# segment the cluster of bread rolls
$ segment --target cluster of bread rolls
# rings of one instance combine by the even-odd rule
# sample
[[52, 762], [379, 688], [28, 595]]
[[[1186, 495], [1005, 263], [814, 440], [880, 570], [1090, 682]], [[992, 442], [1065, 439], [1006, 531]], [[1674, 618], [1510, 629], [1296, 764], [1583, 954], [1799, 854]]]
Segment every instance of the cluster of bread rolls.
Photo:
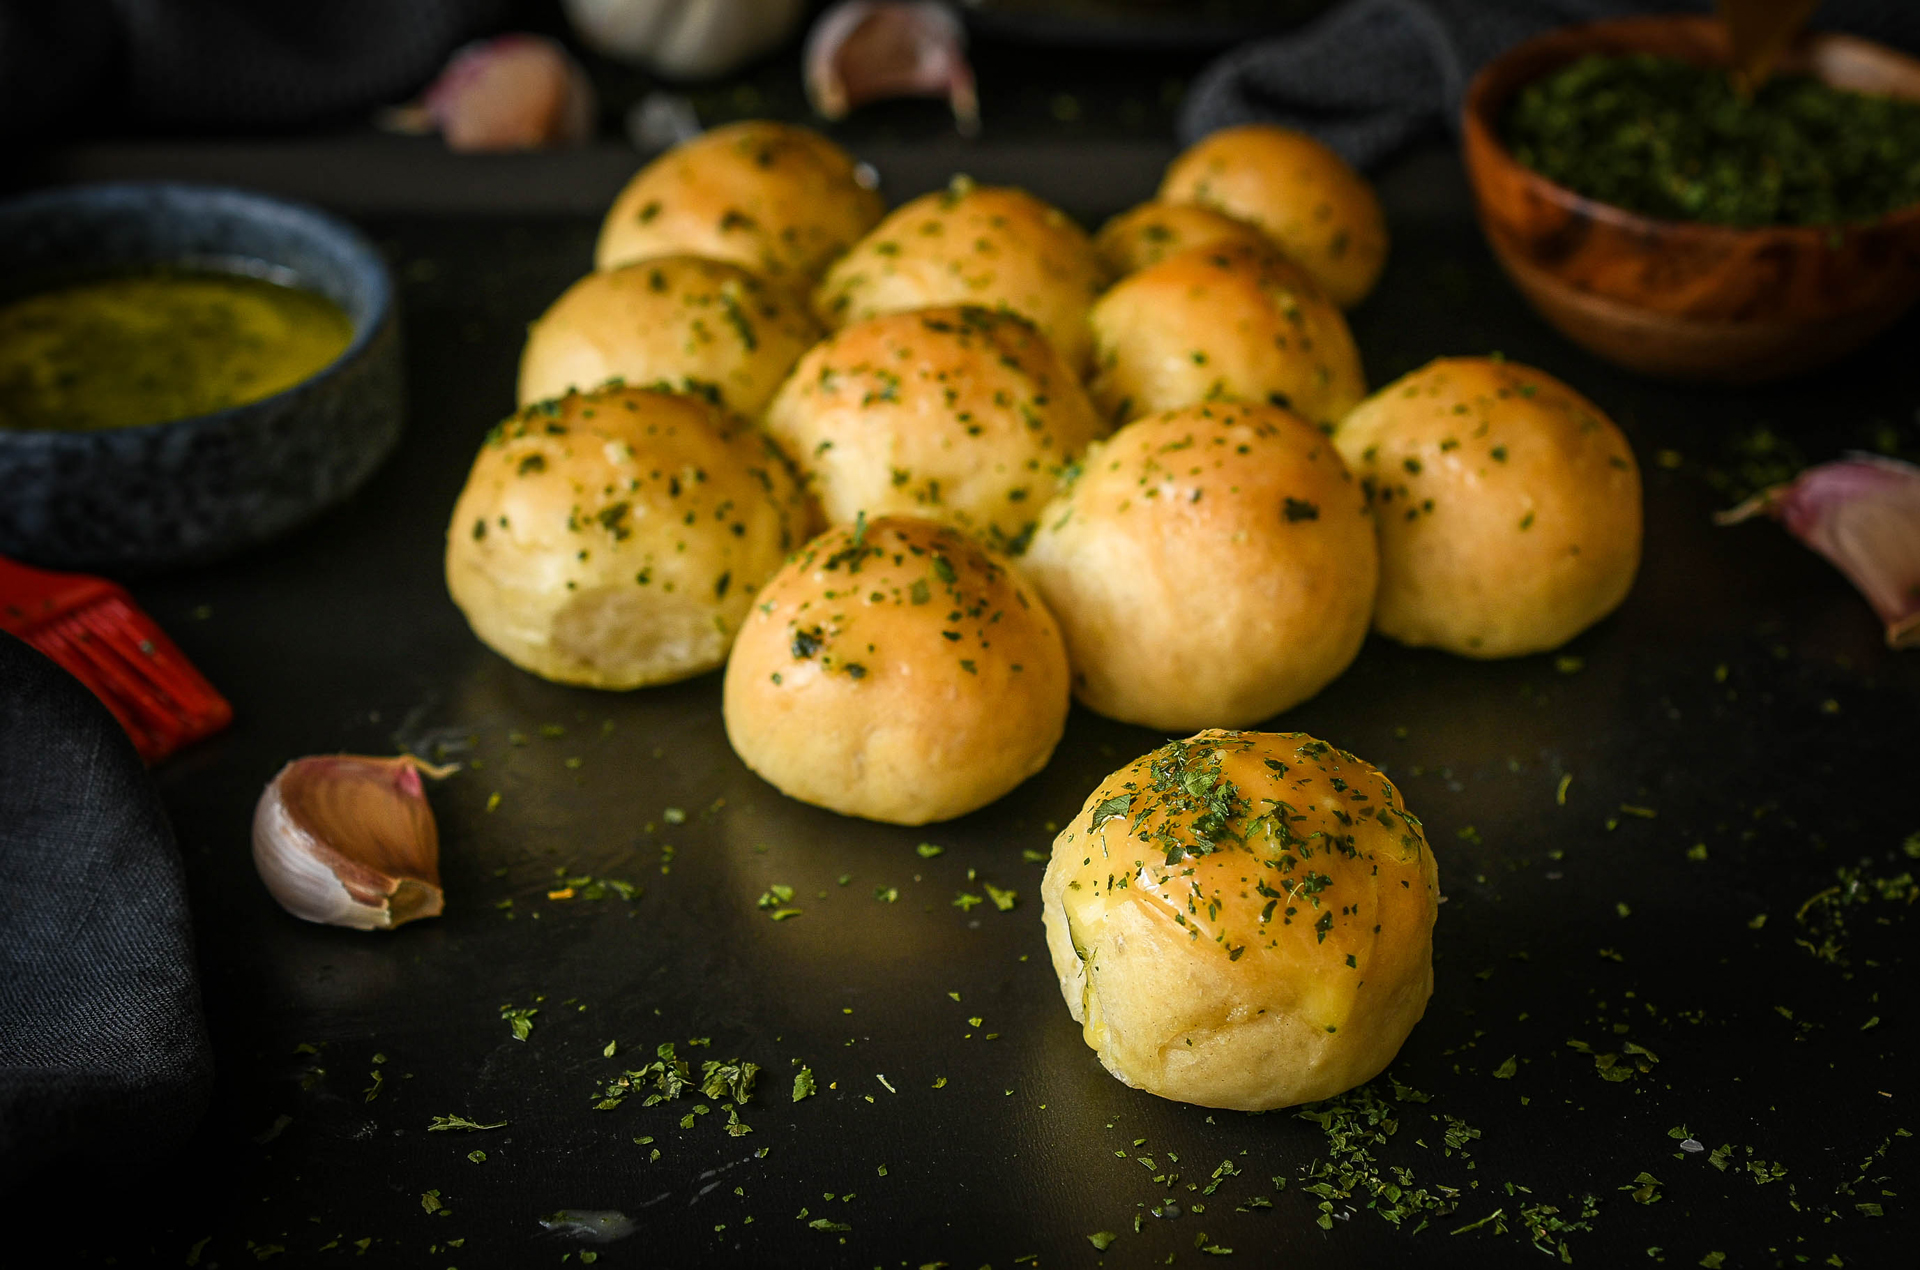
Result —
[[592, 271], [531, 325], [520, 368], [520, 410], [481, 450], [448, 532], [448, 586], [483, 640], [522, 667], [564, 681], [618, 689], [688, 677], [726, 664], [726, 726], [742, 759], [788, 794], [850, 814], [909, 823], [958, 815], [998, 796], [1047, 761], [1071, 694], [1099, 713], [1167, 730], [1255, 724], [1315, 694], [1353, 662], [1368, 630], [1481, 657], [1557, 645], [1613, 608], [1631, 583], [1640, 544], [1637, 472], [1623, 439], [1595, 407], [1542, 374], [1492, 360], [1440, 362], [1370, 397], [1345, 315], [1377, 281], [1388, 250], [1380, 208], [1367, 182], [1318, 141], [1274, 126], [1226, 129], [1172, 163], [1156, 200], [1115, 217], [1095, 236], [1026, 191], [955, 181], [888, 212], [849, 155], [807, 130], [764, 121], [719, 128], [664, 154], [637, 174], [608, 211]]
[[1370, 395], [1344, 311], [1367, 296], [1387, 258], [1385, 222], [1369, 185], [1324, 145], [1279, 127], [1229, 128], [1173, 162], [1155, 201], [1118, 215], [1094, 236], [1027, 192], [956, 180], [889, 213], [848, 154], [806, 129], [751, 121], [708, 132], [636, 174], [609, 211], [590, 272], [531, 326], [520, 369], [520, 409], [483, 443], [448, 529], [447, 585], [481, 639], [521, 667], [560, 682], [629, 689], [724, 667], [724, 725], [742, 761], [789, 796], [845, 814], [910, 825], [955, 817], [995, 800], [1048, 763], [1073, 698], [1112, 718], [1196, 736], [1164, 746], [1109, 776], [1057, 840], [1043, 889], [1049, 944], [1067, 1002], [1105, 1064], [1129, 1084], [1207, 1105], [1257, 1109], [1328, 1096], [1378, 1073], [1419, 1018], [1430, 990], [1437, 871], [1419, 825], [1380, 771], [1302, 734], [1235, 733], [1313, 696], [1349, 666], [1369, 632], [1485, 658], [1554, 648], [1618, 606], [1637, 570], [1641, 530], [1639, 476], [1625, 439], [1597, 407], [1545, 374], [1493, 358], [1442, 359]]

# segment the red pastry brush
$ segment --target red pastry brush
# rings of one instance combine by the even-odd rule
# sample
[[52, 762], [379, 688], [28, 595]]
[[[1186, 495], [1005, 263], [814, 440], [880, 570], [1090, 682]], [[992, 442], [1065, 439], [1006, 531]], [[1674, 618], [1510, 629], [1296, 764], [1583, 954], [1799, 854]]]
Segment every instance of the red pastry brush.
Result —
[[151, 764], [181, 747], [219, 731], [232, 720], [231, 706], [193, 667], [146, 613], [137, 608], [123, 588], [98, 577], [41, 571], [0, 557], [0, 629], [19, 637], [67, 669], [101, 699], [128, 733], [142, 757]]

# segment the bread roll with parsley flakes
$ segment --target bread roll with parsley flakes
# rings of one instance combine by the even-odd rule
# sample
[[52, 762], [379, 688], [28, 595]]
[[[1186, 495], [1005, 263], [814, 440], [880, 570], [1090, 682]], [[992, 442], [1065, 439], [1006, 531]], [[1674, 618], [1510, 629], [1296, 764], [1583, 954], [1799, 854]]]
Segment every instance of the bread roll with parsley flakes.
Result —
[[1374, 619], [1376, 630], [1401, 642], [1482, 658], [1515, 656], [1556, 648], [1611, 612], [1626, 596], [1636, 575], [1642, 540], [1641, 478], [1627, 439], [1597, 406], [1545, 372], [1493, 358], [1442, 358], [1378, 391], [1344, 420], [1333, 438], [1372, 500], [1381, 541], [1381, 586]]
[[1273, 245], [1263, 231], [1246, 222], [1196, 203], [1148, 202], [1113, 217], [1099, 230], [1094, 240], [1097, 252], [1113, 276], [1120, 278], [1191, 248], [1239, 243], [1260, 247]]
[[446, 561], [447, 588], [481, 640], [512, 663], [552, 681], [620, 690], [685, 678], [720, 666], [756, 590], [811, 528], [811, 508], [787, 463], [760, 432], [700, 398], [650, 389], [615, 387], [587, 394], [573, 393], [522, 410], [493, 431], [480, 450], [449, 524]]
[[1089, 390], [1098, 408], [1116, 423], [1197, 402], [1233, 399], [1287, 406], [1312, 422], [1330, 427], [1366, 395], [1360, 355], [1343, 316], [1301, 269], [1267, 245], [1240, 243], [1191, 248], [1128, 276], [1103, 295], [1090, 311], [1095, 367]]
[[729, 740], [746, 765], [790, 797], [849, 815], [910, 826], [955, 817], [994, 801], [1044, 766], [1062, 734], [1069, 700], [1065, 650], [1051, 614], [1007, 564], [950, 526], [915, 517], [881, 517], [831, 529], [805, 546], [758, 594], [726, 669], [723, 709]]
[[1079, 472], [1048, 507], [1022, 565], [1063, 627], [1074, 672], [1074, 693], [1091, 709], [1119, 720], [1171, 730], [1262, 721], [1315, 694], [1350, 664], [1365, 638], [1378, 574], [1378, 547], [1364, 496], [1329, 439], [1297, 416], [1275, 407], [1220, 402], [1172, 411], [1130, 424], [1087, 452]]
[[1077, 373], [1085, 369], [1088, 356], [1087, 310], [1106, 277], [1088, 235], [1065, 214], [1020, 189], [978, 186], [962, 176], [946, 189], [914, 199], [893, 212], [832, 266], [813, 297], [816, 312], [829, 326], [838, 327], [883, 313], [948, 304], [969, 304], [1008, 309], [1031, 319]]
[[973, 306], [947, 306], [877, 316], [844, 328], [806, 354], [767, 412], [765, 428], [795, 460], [831, 522], [850, 521], [858, 514], [916, 513], [955, 524], [1002, 550], [1020, 550], [1028, 540], [1063, 466], [1105, 430], [1077, 378], [1030, 322], [1016, 314]]
[[706, 393], [737, 414], [756, 420], [798, 358], [820, 337], [821, 331], [796, 295], [768, 285], [737, 264], [689, 256], [668, 256], [590, 274], [576, 282], [530, 327], [520, 366], [518, 397], [522, 406], [575, 389], [587, 392], [617, 378], [633, 385], [663, 384], [675, 390]]
[[1168, 202], [1201, 204], [1258, 226], [1315, 279], [1328, 296], [1342, 308], [1351, 308], [1367, 296], [1384, 266], [1389, 242], [1384, 216], [1373, 187], [1335, 152], [1308, 134], [1269, 124], [1252, 124], [1217, 130], [1178, 156], [1166, 171], [1158, 197]]
[[773, 121], [751, 120], [716, 128], [672, 148], [641, 169], [616, 198], [605, 219], [596, 248], [595, 266], [598, 270], [660, 255], [691, 254], [732, 261], [776, 283], [809, 286], [829, 264], [881, 218], [885, 207], [877, 192], [861, 183], [853, 159], [830, 140], [811, 130]]
[[1389, 1064], [1423, 1013], [1432, 990], [1432, 933], [1439, 900], [1437, 866], [1418, 819], [1404, 808], [1394, 787], [1373, 765], [1306, 735], [1210, 730], [1164, 746], [1107, 777], [1056, 839], [1042, 886], [1043, 916], [1051, 958], [1070, 1012], [1104, 1065], [1124, 1083], [1167, 1098], [1218, 1108], [1259, 1111], [1325, 1099], [1370, 1080]]

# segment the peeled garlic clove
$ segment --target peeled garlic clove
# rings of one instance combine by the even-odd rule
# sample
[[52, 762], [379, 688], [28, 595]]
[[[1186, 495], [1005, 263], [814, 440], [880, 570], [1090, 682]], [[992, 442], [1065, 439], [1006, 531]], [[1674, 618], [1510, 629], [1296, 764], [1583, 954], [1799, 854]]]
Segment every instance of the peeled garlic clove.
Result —
[[1768, 515], [1842, 571], [1870, 603], [1885, 625], [1888, 645], [1894, 649], [1920, 647], [1920, 467], [1882, 456], [1855, 454], [1844, 459], [1806, 469], [1791, 482], [1766, 490], [1716, 518], [1717, 524], [1734, 524], [1758, 514]]
[[962, 135], [977, 134], [980, 119], [974, 78], [965, 56], [966, 35], [958, 18], [943, 5], [929, 0], [841, 0], [818, 19], [808, 35], [804, 56], [806, 88], [813, 108], [825, 118], [835, 121], [865, 102], [903, 96], [946, 96]]
[[387, 112], [382, 122], [393, 130], [412, 132], [440, 131], [450, 150], [464, 152], [513, 150], [575, 144], [590, 138], [597, 110], [595, 94], [583, 70], [556, 41], [542, 36], [514, 33], [472, 43], [457, 50], [417, 103]]
[[421, 782], [422, 773], [439, 779], [457, 769], [428, 764], [408, 754], [393, 758], [335, 755], [300, 758], [288, 764], [267, 786], [257, 805], [252, 832], [253, 856], [260, 876], [281, 907], [304, 920], [363, 929], [390, 929], [411, 920], [439, 915], [444, 907], [439, 875], [437, 828]]

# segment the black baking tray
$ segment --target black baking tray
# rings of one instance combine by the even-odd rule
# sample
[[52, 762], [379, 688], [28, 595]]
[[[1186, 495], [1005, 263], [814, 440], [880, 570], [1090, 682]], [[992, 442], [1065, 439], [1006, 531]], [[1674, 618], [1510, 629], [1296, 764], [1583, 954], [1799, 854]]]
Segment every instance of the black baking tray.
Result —
[[[269, 1261], [419, 1266], [947, 1266], [1537, 1264], [1565, 1253], [1580, 1265], [1903, 1265], [1915, 1171], [1911, 914], [1920, 657], [1890, 653], [1868, 608], [1836, 571], [1767, 523], [1715, 529], [1709, 516], [1769, 474], [1857, 447], [1920, 451], [1914, 322], [1827, 374], [1761, 390], [1681, 388], [1626, 377], [1570, 347], [1524, 308], [1484, 248], [1453, 156], [1434, 149], [1382, 174], [1395, 251], [1380, 289], [1352, 318], [1373, 384], [1441, 354], [1499, 352], [1559, 375], [1604, 406], [1630, 435], [1646, 479], [1646, 561], [1625, 606], [1558, 654], [1482, 664], [1372, 639], [1347, 675], [1270, 726], [1313, 733], [1381, 764], [1428, 825], [1444, 888], [1431, 1007], [1376, 1091], [1398, 1127], [1364, 1149], [1458, 1208], [1387, 1221], [1364, 1185], [1341, 1197], [1326, 1127], [1297, 1113], [1218, 1113], [1129, 1090], [1103, 1072], [1067, 1017], [1043, 944], [1035, 859], [1102, 776], [1165, 738], [1075, 710], [1051, 766], [998, 804], [951, 823], [910, 830], [849, 820], [784, 799], [734, 759], [720, 724], [718, 675], [625, 695], [560, 688], [513, 669], [472, 638], [441, 582], [444, 523], [482, 434], [509, 408], [523, 326], [590, 264], [594, 216], [382, 214], [367, 191], [339, 195], [388, 254], [402, 289], [410, 384], [410, 431], [385, 470], [346, 506], [268, 550], [136, 587], [136, 596], [237, 706], [235, 727], [155, 772], [185, 855], [219, 1080], [213, 1109], [191, 1144], [128, 1175], [59, 1173], [9, 1201], [78, 1264], [234, 1266]], [[448, 912], [387, 935], [303, 925], [274, 906], [249, 862], [248, 822], [260, 789], [291, 756], [403, 748], [468, 766], [436, 788]], [[1093, 224], [1151, 189], [1165, 154], [1083, 153], [1075, 166], [975, 151], [976, 174], [1020, 182]], [[597, 1109], [605, 1082], [667, 1041], [692, 1060], [745, 1058], [764, 1069], [734, 1137], [712, 1099]], [[621, 1211], [637, 1233], [597, 1245], [542, 1226], [557, 1210]], [[583, 875], [643, 887], [633, 900], [548, 897]], [[906, 156], [887, 172], [895, 199], [938, 183]], [[990, 884], [1018, 893], [1013, 909], [954, 904]], [[776, 923], [757, 901], [779, 883], [802, 915]], [[538, 1008], [526, 1040], [514, 1038], [505, 1007]], [[1592, 1228], [1530, 1236], [1525, 1221], [1581, 1221]], [[431, 1133], [450, 1114], [504, 1128]], [[818, 1094], [790, 1101], [799, 1065], [814, 1072]]]

